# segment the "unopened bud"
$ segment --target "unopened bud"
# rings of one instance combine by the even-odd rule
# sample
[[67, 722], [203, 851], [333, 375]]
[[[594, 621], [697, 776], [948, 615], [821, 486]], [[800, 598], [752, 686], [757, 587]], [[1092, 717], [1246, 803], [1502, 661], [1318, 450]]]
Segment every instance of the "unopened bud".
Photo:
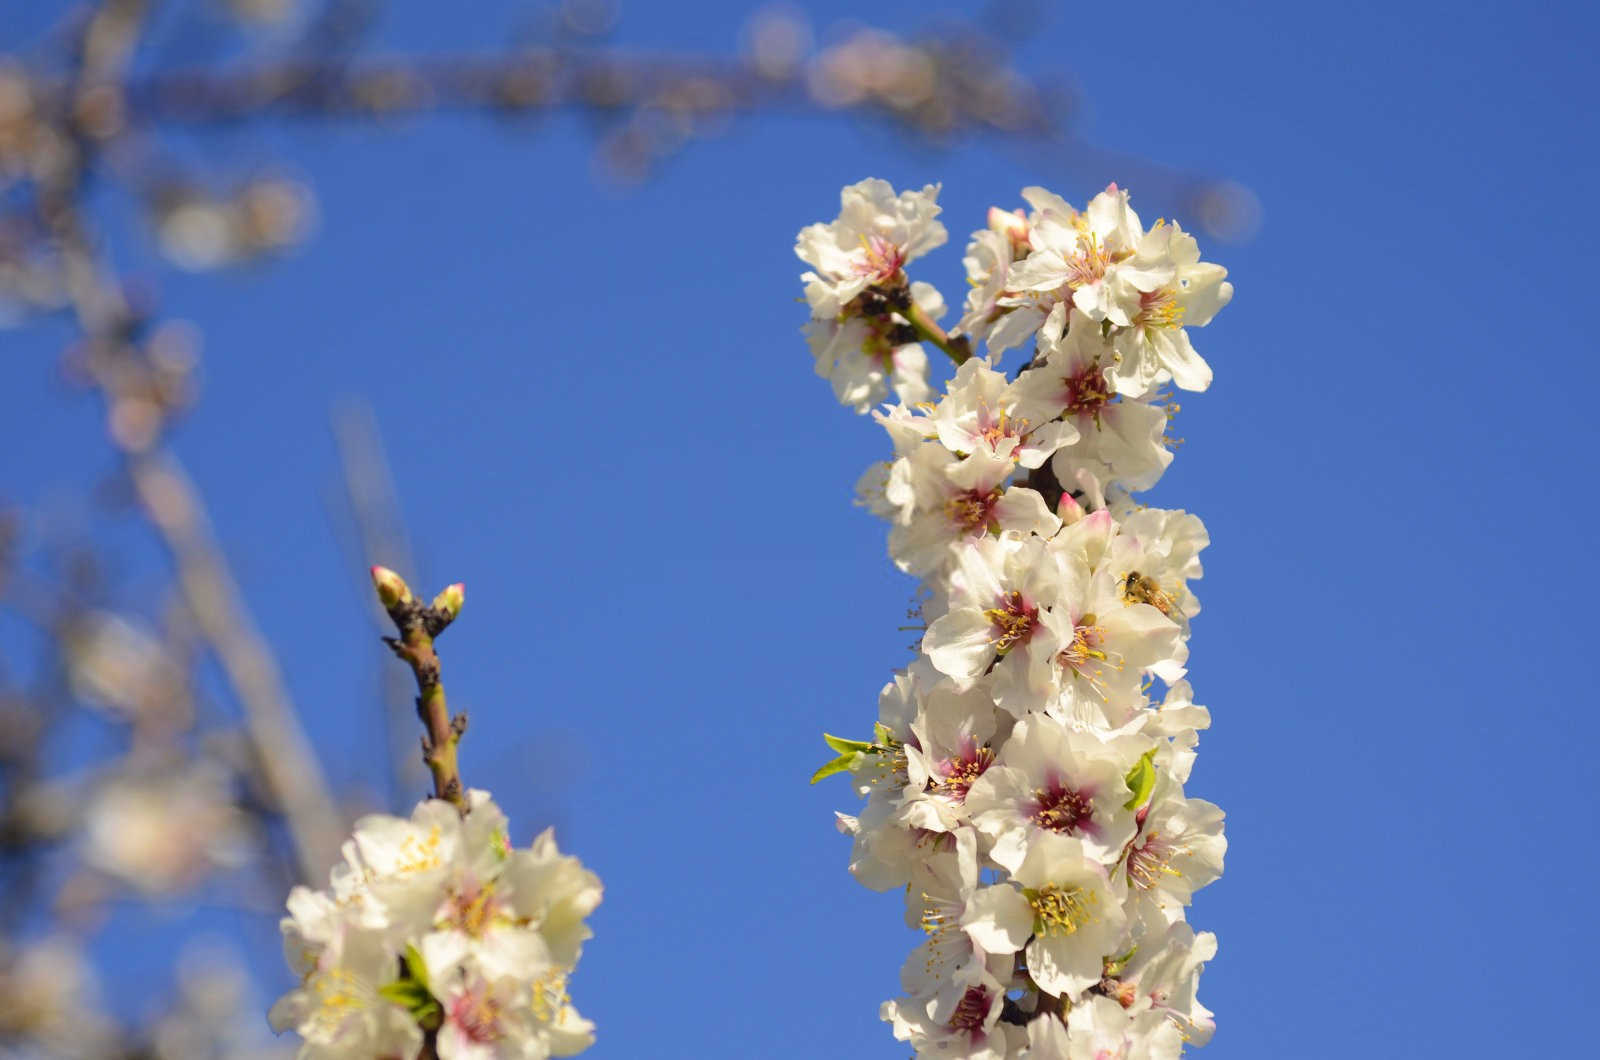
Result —
[[454, 620], [459, 614], [464, 603], [464, 584], [456, 583], [445, 588], [433, 599], [432, 604], [433, 609], [447, 616], [450, 620]]
[[393, 571], [383, 566], [373, 566], [370, 570], [372, 581], [382, 604], [386, 610], [391, 610], [412, 600], [411, 592], [403, 579]]
[[1058, 506], [1057, 514], [1064, 525], [1071, 525], [1082, 519], [1085, 513], [1081, 505], [1069, 494], [1063, 493]]

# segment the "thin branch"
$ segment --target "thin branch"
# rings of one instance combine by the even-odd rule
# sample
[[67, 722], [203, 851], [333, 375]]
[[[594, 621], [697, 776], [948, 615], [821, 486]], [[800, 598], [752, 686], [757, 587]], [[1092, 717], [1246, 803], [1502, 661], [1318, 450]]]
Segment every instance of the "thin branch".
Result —
[[434, 779], [434, 797], [451, 803], [464, 816], [470, 807], [460, 778], [457, 748], [468, 722], [465, 714], [450, 716], [442, 680], [440, 662], [434, 648], [434, 639], [457, 618], [464, 602], [464, 587], [458, 582], [441, 591], [428, 606], [416, 599], [402, 578], [387, 568], [375, 565], [370, 572], [379, 598], [401, 636], [383, 639], [390, 649], [412, 669], [418, 690], [417, 711], [425, 729], [422, 744], [423, 759]]

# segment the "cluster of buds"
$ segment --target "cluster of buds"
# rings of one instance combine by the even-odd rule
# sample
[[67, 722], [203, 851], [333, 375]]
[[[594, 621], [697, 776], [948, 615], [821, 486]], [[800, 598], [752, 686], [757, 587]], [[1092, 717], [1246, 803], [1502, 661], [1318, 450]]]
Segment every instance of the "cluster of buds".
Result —
[[[1210, 723], [1184, 678], [1205, 527], [1191, 514], [1136, 505], [1130, 492], [1152, 486], [1172, 459], [1165, 385], [1202, 390], [1211, 379], [1185, 328], [1206, 324], [1233, 293], [1221, 267], [1200, 261], [1193, 237], [1165, 221], [1145, 230], [1121, 189], [1109, 187], [1080, 211], [1039, 187], [1023, 192], [1031, 211], [993, 211], [965, 255], [970, 289], [961, 323], [948, 334], [935, 323], [944, 303], [932, 286], [908, 280], [904, 265], [945, 240], [934, 187], [899, 194], [875, 179], [844, 189], [839, 219], [803, 229], [797, 242], [812, 319], [805, 329], [818, 365], [842, 403], [864, 412], [893, 390], [901, 401], [874, 413], [893, 441], [894, 459], [873, 466], [856, 487], [862, 504], [890, 523], [889, 554], [900, 569], [922, 580], [920, 653], [883, 690], [871, 740], [826, 739], [838, 756], [815, 775], [848, 774], [867, 805], [838, 823], [853, 839], [851, 872], [869, 888], [905, 891], [908, 922], [928, 935], [902, 968], [903, 997], [885, 1003], [881, 1014], [921, 1057], [1167, 1060], [1210, 1038], [1214, 1021], [1196, 998], [1197, 978], [1216, 941], [1185, 922], [1193, 892], [1220, 876], [1225, 845], [1219, 808], [1184, 794], [1200, 730]], [[959, 366], [942, 395], [934, 399], [922, 343], [937, 345]], [[1031, 342], [1034, 355], [1010, 378], [997, 367], [1002, 352]]]
[[458, 617], [464, 602], [464, 587], [452, 584], [424, 606], [396, 573], [378, 566], [371, 571], [376, 595], [401, 635], [385, 642], [415, 672], [419, 718], [424, 723], [423, 756], [434, 777], [435, 797], [420, 803], [409, 819], [376, 814], [359, 820], [325, 891], [294, 888], [282, 926], [286, 957], [302, 984], [279, 1000], [268, 1017], [276, 1030], [296, 1030], [304, 1041], [300, 1060], [532, 1060], [578, 1054], [594, 1042], [593, 1024], [579, 1016], [568, 1000], [567, 983], [590, 932], [585, 920], [602, 898], [601, 882], [574, 857], [561, 855], [549, 829], [525, 849], [512, 848], [507, 819], [485, 791], [462, 788], [456, 750], [467, 719], [449, 715], [433, 640]]

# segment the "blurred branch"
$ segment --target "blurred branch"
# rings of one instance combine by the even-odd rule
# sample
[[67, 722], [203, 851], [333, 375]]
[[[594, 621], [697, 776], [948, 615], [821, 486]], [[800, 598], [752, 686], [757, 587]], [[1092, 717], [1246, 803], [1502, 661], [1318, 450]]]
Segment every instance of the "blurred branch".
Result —
[[[374, 563], [393, 569], [404, 578], [413, 580], [419, 575], [397, 493], [372, 409], [366, 403], [353, 403], [334, 412], [332, 426], [341, 461], [342, 483], [354, 534], [353, 551], [347, 566], [358, 571]], [[421, 787], [423, 773], [411, 735], [413, 707], [407, 678], [390, 664], [381, 667], [383, 718], [390, 751], [391, 803], [405, 803], [411, 793]], [[382, 607], [374, 602], [367, 577], [360, 578], [359, 596], [371, 615], [376, 631], [386, 632], [390, 622]]]
[[116, 78], [134, 46], [143, 5], [136, 0], [111, 0], [89, 22], [84, 34], [81, 75], [71, 94], [75, 102], [61, 131], [61, 149], [48, 156], [35, 175], [37, 212], [53, 239], [66, 279], [66, 289], [87, 345], [83, 363], [107, 403], [112, 438], [120, 452], [138, 500], [176, 569], [179, 587], [202, 637], [217, 658], [241, 705], [263, 779], [286, 819], [303, 878], [319, 879], [336, 857], [342, 826], [326, 782], [299, 723], [270, 650], [257, 632], [211, 532], [203, 502], [179, 461], [158, 444], [167, 408], [150, 389], [160, 366], [152, 367], [138, 343], [145, 323], [131, 308], [120, 282], [100, 266], [89, 227], [80, 206], [84, 180], [101, 142], [121, 124], [107, 117], [122, 111]]

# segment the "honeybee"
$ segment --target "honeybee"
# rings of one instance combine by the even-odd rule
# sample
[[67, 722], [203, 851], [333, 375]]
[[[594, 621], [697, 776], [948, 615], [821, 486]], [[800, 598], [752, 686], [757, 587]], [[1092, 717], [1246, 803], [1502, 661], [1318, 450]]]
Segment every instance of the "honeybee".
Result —
[[1137, 571], [1132, 571], [1125, 576], [1122, 582], [1121, 591], [1124, 601], [1131, 604], [1136, 603], [1149, 604], [1169, 618], [1182, 618], [1182, 612], [1173, 596], [1164, 591], [1156, 580]]

